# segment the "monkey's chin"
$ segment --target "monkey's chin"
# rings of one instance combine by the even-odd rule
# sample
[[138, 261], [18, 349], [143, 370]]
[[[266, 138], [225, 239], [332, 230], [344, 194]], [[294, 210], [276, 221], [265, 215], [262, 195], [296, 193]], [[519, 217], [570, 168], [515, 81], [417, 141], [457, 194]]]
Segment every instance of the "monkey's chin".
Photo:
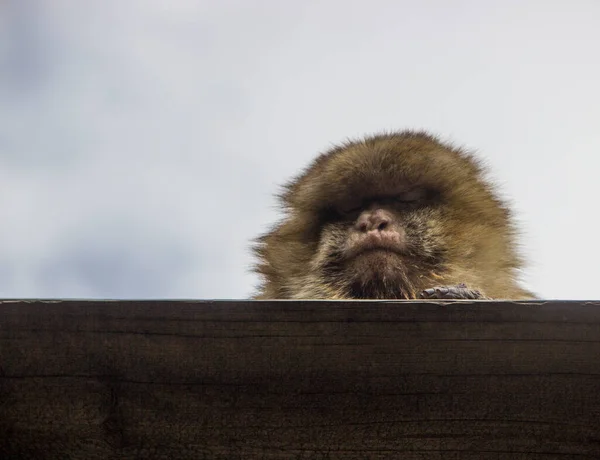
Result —
[[406, 268], [402, 255], [389, 250], [377, 249], [363, 252], [349, 260], [345, 267], [345, 275], [350, 282], [349, 288], [351, 297], [365, 299], [371, 298], [376, 299], [405, 299], [411, 297]]

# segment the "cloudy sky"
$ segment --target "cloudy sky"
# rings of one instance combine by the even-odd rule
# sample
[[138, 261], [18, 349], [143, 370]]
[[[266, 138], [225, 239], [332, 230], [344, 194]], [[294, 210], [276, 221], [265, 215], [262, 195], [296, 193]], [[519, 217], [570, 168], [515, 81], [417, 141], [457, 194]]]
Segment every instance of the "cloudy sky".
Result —
[[515, 208], [529, 265], [524, 281], [544, 298], [600, 299], [598, 179], [600, 144], [600, 3], [596, 0], [489, 0], [359, 1], [203, 0], [0, 0], [0, 297], [181, 298], [245, 298], [258, 281], [250, 271], [249, 241], [277, 219], [273, 195], [279, 186], [319, 152], [344, 139], [386, 129], [423, 128], [478, 151]]

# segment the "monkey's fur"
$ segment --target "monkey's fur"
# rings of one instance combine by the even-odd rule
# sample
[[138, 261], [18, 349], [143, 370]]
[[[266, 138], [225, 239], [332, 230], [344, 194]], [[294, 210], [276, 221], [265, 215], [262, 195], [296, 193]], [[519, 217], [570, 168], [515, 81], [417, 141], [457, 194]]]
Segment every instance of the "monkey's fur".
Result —
[[268, 233], [258, 238], [254, 250], [259, 262], [255, 269], [262, 278], [262, 284], [254, 299], [385, 299], [448, 298], [531, 299], [535, 296], [518, 285], [517, 278], [522, 262], [516, 250], [516, 233], [507, 207], [495, 194], [492, 185], [485, 180], [483, 168], [468, 152], [444, 143], [426, 132], [405, 131], [376, 135], [335, 147], [320, 156], [301, 174], [287, 185], [280, 197], [286, 217]]

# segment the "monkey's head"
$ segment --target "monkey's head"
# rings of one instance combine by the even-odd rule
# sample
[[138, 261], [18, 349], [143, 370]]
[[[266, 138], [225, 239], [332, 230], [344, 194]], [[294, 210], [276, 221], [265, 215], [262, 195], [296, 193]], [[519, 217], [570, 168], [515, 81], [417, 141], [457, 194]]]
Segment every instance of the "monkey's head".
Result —
[[255, 249], [260, 261], [257, 269], [264, 282], [257, 298], [415, 298], [418, 291], [437, 285], [468, 283], [484, 290], [490, 295], [505, 293], [515, 286], [515, 272], [521, 264], [514, 251], [514, 234], [507, 209], [495, 195], [480, 166], [468, 152], [444, 144], [424, 132], [406, 132], [378, 135], [336, 147], [320, 156], [298, 177], [287, 185], [281, 199], [286, 216], [272, 231], [260, 238]]

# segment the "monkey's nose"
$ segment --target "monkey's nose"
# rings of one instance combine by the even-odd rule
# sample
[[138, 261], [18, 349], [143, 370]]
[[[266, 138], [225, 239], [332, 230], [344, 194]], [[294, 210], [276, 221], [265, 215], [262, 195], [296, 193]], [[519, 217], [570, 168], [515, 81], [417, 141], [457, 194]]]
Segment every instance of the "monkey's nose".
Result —
[[391, 220], [388, 214], [382, 210], [374, 210], [376, 211], [365, 212], [360, 215], [356, 223], [356, 228], [360, 231], [364, 233], [371, 231], [376, 231], [380, 232], [385, 230], [390, 224]]

